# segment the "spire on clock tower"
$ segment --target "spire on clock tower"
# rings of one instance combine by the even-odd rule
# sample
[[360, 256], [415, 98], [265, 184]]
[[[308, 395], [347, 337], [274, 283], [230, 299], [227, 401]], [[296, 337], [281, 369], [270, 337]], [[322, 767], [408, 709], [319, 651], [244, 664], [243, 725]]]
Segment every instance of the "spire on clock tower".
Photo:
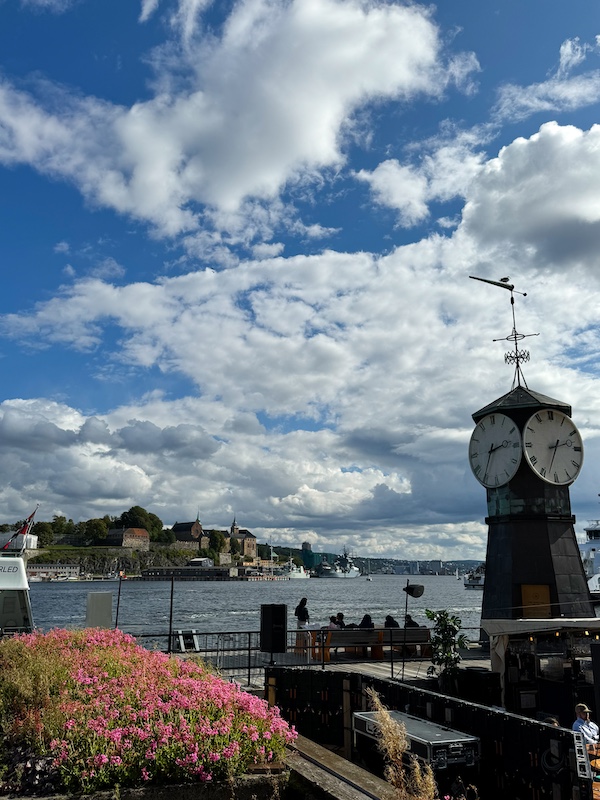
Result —
[[513, 380], [512, 389], [522, 385], [528, 388], [520, 364], [528, 362], [530, 358], [530, 354], [528, 350], [519, 349], [519, 343], [522, 339], [539, 335], [538, 333], [534, 334], [522, 334], [517, 332], [515, 319], [514, 296], [515, 292], [525, 297], [526, 293], [516, 291], [513, 284], [509, 283], [509, 277], [500, 278], [500, 281], [494, 281], [474, 276], [469, 276], [470, 278], [490, 284], [510, 291], [510, 298], [513, 324], [512, 331], [510, 335], [501, 339], [494, 339], [493, 342], [507, 340], [512, 343], [513, 347], [511, 351], [505, 353], [505, 363], [515, 365], [515, 371]]

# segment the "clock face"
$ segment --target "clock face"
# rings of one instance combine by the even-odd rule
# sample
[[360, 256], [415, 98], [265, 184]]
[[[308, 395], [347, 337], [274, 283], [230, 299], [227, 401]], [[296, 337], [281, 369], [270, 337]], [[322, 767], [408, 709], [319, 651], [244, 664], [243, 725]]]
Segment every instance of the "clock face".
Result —
[[577, 478], [583, 462], [583, 446], [581, 436], [577, 428], [570, 418], [561, 412], [550, 409], [543, 409], [530, 417], [523, 431], [524, 450], [528, 464], [542, 479], [550, 483], [560, 485], [570, 484]]
[[522, 452], [521, 436], [516, 423], [504, 414], [496, 413], [488, 415], [479, 421], [474, 430], [469, 443], [469, 461], [474, 475], [483, 485], [489, 488], [497, 487], [507, 483], [515, 474], [521, 462]]

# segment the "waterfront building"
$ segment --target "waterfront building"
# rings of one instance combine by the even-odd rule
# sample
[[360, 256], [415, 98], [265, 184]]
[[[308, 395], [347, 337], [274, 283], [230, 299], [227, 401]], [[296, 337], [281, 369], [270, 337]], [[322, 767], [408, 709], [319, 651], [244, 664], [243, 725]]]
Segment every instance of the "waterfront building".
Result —
[[47, 581], [56, 580], [60, 581], [71, 580], [77, 580], [80, 576], [80, 564], [74, 564], [44, 563], [39, 564], [27, 563], [26, 568], [26, 574], [29, 581]]
[[148, 552], [150, 548], [150, 537], [148, 531], [142, 528], [124, 528], [120, 529], [112, 529], [107, 532], [106, 542], [106, 546], [130, 548], [140, 551]]
[[198, 517], [194, 522], [176, 522], [171, 529], [175, 536], [177, 546], [183, 549], [198, 550], [206, 550], [210, 548], [210, 538], [213, 533], [220, 533], [224, 538], [224, 545], [222, 554], [221, 563], [225, 563], [228, 559], [224, 557], [231, 552], [231, 542], [234, 538], [239, 544], [240, 555], [248, 560], [256, 561], [257, 553], [257, 543], [256, 536], [246, 529], [239, 527], [234, 519], [229, 529], [204, 529]]
[[257, 541], [256, 536], [246, 529], [243, 529], [238, 526], [235, 519], [235, 517], [229, 530], [229, 540], [227, 543], [227, 550], [230, 550], [230, 539], [236, 539], [240, 546], [240, 552], [243, 557], [248, 557], [254, 561], [257, 557]]
[[198, 517], [193, 522], [175, 522], [171, 529], [175, 537], [177, 546], [183, 549], [197, 550], [209, 548], [209, 532], [204, 530]]

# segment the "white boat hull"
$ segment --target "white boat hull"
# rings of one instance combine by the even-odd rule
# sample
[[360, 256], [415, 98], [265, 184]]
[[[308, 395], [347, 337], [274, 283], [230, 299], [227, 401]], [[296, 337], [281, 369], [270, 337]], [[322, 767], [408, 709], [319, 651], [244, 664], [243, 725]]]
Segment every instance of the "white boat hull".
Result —
[[355, 570], [351, 570], [347, 572], [341, 571], [335, 571], [333, 570], [322, 573], [319, 577], [326, 578], [345, 579], [356, 578], [361, 575], [359, 568], [355, 568]]
[[476, 579], [472, 580], [465, 578], [464, 583], [464, 588], [471, 590], [484, 590], [484, 580], [478, 580]]

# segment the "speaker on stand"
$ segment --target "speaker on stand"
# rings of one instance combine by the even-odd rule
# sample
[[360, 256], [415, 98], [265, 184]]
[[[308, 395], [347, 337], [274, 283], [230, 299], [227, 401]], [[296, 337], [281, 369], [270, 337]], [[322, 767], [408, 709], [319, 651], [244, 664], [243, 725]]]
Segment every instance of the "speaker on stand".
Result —
[[273, 657], [274, 653], [285, 653], [287, 649], [287, 604], [262, 604], [261, 609], [260, 644], [260, 650], [263, 652], [269, 652], [271, 656], [270, 666], [275, 664]]

